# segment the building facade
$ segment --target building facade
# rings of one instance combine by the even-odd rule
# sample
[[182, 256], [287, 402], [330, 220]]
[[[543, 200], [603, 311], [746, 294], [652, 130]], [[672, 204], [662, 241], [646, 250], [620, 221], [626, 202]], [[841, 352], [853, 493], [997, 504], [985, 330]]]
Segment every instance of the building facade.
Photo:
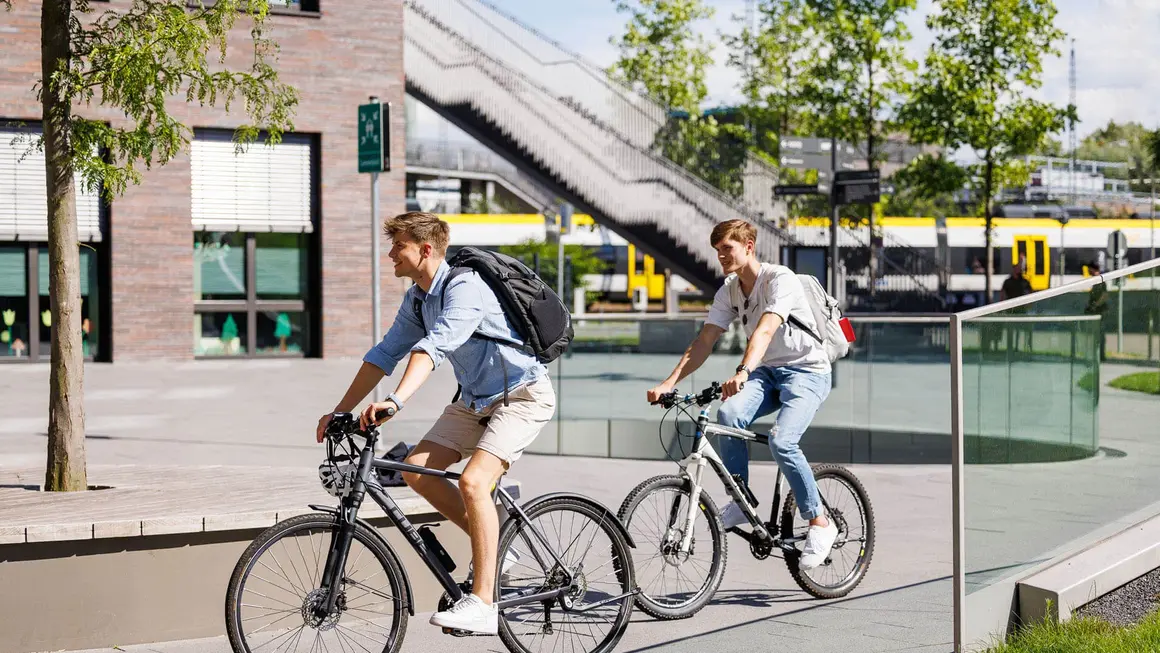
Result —
[[[77, 215], [80, 236], [82, 312], [86, 355], [95, 361], [176, 360], [204, 357], [359, 357], [371, 343], [371, 176], [357, 172], [357, 106], [374, 96], [391, 105], [389, 124], [391, 171], [379, 175], [380, 218], [404, 211], [403, 0], [303, 0], [272, 11], [266, 33], [281, 46], [276, 66], [282, 81], [298, 89], [300, 100], [293, 118], [294, 128], [276, 147], [257, 143], [236, 155], [230, 134], [248, 119], [238, 102], [230, 113], [173, 98], [168, 109], [194, 133], [190, 148], [165, 165], [144, 170], [143, 181], [109, 203], [78, 190]], [[5, 36], [0, 43], [0, 362], [48, 361], [51, 333], [48, 290], [47, 229], [43, 157], [27, 148], [40, 130], [41, 109], [32, 86], [40, 74], [40, 2], [29, 0], [0, 13]], [[252, 56], [247, 20], [241, 17], [229, 42], [228, 64], [243, 70]], [[383, 323], [389, 325], [404, 288], [382, 255]], [[77, 114], [126, 126], [126, 118], [95, 104], [75, 107]], [[92, 2], [94, 14], [127, 9], [133, 0]]]

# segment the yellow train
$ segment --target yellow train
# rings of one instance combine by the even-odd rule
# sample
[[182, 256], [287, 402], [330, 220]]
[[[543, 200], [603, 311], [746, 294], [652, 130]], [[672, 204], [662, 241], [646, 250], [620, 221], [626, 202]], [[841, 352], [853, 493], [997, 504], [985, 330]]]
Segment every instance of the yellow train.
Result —
[[[1109, 235], [1118, 230], [1125, 234], [1128, 246], [1126, 261], [1130, 264], [1150, 259], [1160, 244], [1160, 222], [1147, 219], [1073, 219], [1063, 226], [1052, 218], [997, 218], [993, 220], [994, 288], [998, 288], [1018, 257], [1025, 256], [1032, 288], [1039, 290], [1061, 283], [1073, 281], [1089, 275], [1092, 264], [1112, 265], [1105, 258]], [[937, 289], [939, 269], [947, 275], [947, 290], [953, 293], [978, 293], [984, 290], [984, 219], [972, 217], [953, 217], [943, 220], [927, 217], [882, 217], [881, 264], [876, 278], [883, 290], [891, 290], [894, 278], [904, 275]], [[609, 299], [627, 299], [636, 287], [645, 287], [651, 300], [661, 300], [664, 294], [663, 270], [658, 270], [653, 259], [586, 215], [574, 215], [572, 232], [564, 235], [564, 243], [592, 247], [596, 255], [608, 263], [607, 273], [586, 278], [589, 288], [606, 294]], [[548, 238], [549, 226], [543, 215], [535, 214], [456, 215], [442, 215], [452, 226], [452, 247], [467, 245], [490, 247]], [[839, 249], [847, 271], [865, 271], [869, 236], [868, 228], [843, 225], [839, 230]], [[825, 218], [799, 218], [781, 224], [805, 248], [827, 248], [829, 243], [829, 220]], [[674, 284], [679, 291], [696, 292], [691, 283], [674, 276]], [[860, 283], [856, 275], [849, 275], [854, 284]]]

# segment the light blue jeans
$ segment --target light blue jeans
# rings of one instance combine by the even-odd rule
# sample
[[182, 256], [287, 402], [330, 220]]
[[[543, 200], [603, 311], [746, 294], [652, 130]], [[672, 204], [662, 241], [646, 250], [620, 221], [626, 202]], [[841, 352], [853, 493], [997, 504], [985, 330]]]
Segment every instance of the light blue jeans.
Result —
[[[815, 477], [798, 443], [831, 389], [831, 375], [789, 367], [758, 367], [750, 376], [741, 390], [722, 404], [718, 411], [717, 422], [721, 425], [744, 429], [757, 419], [780, 409], [769, 435], [769, 445], [773, 456], [792, 489], [802, 517], [808, 520], [819, 516], [822, 509]], [[718, 439], [719, 454], [730, 473], [739, 475], [748, 483], [749, 454], [746, 441], [721, 435]]]

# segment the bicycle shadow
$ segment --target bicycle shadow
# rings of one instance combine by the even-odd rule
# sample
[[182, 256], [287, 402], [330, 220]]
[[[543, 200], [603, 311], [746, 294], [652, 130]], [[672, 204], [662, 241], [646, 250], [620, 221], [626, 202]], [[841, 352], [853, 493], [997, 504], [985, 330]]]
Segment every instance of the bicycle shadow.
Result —
[[809, 600], [810, 596], [803, 591], [768, 589], [766, 590], [728, 590], [718, 591], [709, 604], [723, 606], [737, 606], [761, 608], [774, 606], [779, 604]]

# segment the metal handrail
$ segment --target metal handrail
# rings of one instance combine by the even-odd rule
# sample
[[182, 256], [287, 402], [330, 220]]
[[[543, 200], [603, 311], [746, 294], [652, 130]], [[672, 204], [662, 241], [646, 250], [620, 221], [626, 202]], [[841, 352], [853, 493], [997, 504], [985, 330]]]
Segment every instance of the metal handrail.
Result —
[[[502, 72], [522, 82], [529, 88], [555, 100], [589, 124], [599, 129], [630, 151], [674, 175], [674, 179], [647, 177], [632, 179], [622, 177], [618, 172], [607, 167], [597, 156], [590, 163], [626, 183], [661, 183], [699, 214], [714, 222], [718, 221], [722, 209], [747, 217], [753, 217], [747, 207], [729, 197], [683, 168], [654, 152], [639, 147], [603, 122], [595, 119], [556, 97], [552, 91], [478, 47], [455, 30], [419, 7], [414, 0], [409, 0], [406, 5], [418, 16], [449, 36], [477, 62], [466, 64], [452, 64], [441, 62], [438, 56], [408, 33], [407, 40], [410, 45], [424, 52], [431, 60], [445, 69], [469, 65], [490, 76], [502, 86], [508, 85], [498, 75]], [[772, 233], [780, 243], [796, 243], [790, 235], [768, 223], [756, 219], [760, 229]], [[569, 135], [560, 131], [558, 126], [544, 116], [540, 116], [548, 129], [555, 130], [563, 140], [569, 140]], [[522, 101], [523, 108], [536, 114], [536, 110]], [[691, 196], [688, 191], [700, 191], [702, 197]], [[706, 201], [720, 203], [718, 207], [706, 206]], [[573, 143], [579, 150], [584, 151], [585, 145]], [[486, 62], [486, 66], [479, 66], [478, 61]], [[779, 242], [770, 245], [776, 248]]]
[[[642, 313], [638, 314], [626, 313], [587, 313], [580, 315], [572, 315], [573, 322], [582, 321], [658, 322], [669, 321], [686, 320], [691, 321], [707, 319], [709, 313]], [[842, 316], [849, 318], [851, 322], [864, 323], [892, 323], [949, 324], [950, 314], [873, 313], [847, 313]]]
[[1092, 288], [1097, 285], [1146, 271], [1160, 268], [1160, 257], [1115, 271], [1072, 282], [1019, 297], [1001, 301], [994, 304], [979, 307], [956, 313], [961, 320], [969, 320], [999, 312], [1032, 304], [1047, 299]]
[[[628, 136], [612, 125], [591, 115], [585, 115], [577, 110], [587, 120], [607, 132], [615, 135], [618, 140], [649, 158], [654, 162], [679, 175], [703, 192], [754, 222], [764, 223], [739, 200], [726, 194], [691, 171], [648, 149], [640, 147]], [[471, 40], [431, 14], [418, 4], [420, 0], [407, 0], [406, 4], [429, 21], [444, 31], [455, 36], [467, 48], [550, 97], [560, 100], [552, 91], [519, 70], [507, 65], [475, 45]], [[628, 100], [626, 92], [640, 99], [656, 104], [657, 110], [664, 113], [668, 111], [662, 104], [632, 89], [618, 90], [609, 86], [607, 75], [597, 78], [587, 66], [579, 66], [586, 73], [624, 99], [629, 106], [647, 117], [654, 125], [663, 126], [663, 122], [658, 122], [650, 117], [636, 104]], [[539, 64], [548, 64], [517, 42], [507, 33], [488, 22], [476, 11], [468, 7], [466, 0], [453, 0], [465, 8]], [[797, 241], [786, 232], [772, 225], [764, 224], [786, 243], [793, 244]], [[543, 38], [539, 33], [498, 10], [495, 12], [536, 36]], [[552, 47], [559, 47], [554, 41], [544, 38]], [[481, 0], [473, 0], [491, 8], [495, 9]]]

